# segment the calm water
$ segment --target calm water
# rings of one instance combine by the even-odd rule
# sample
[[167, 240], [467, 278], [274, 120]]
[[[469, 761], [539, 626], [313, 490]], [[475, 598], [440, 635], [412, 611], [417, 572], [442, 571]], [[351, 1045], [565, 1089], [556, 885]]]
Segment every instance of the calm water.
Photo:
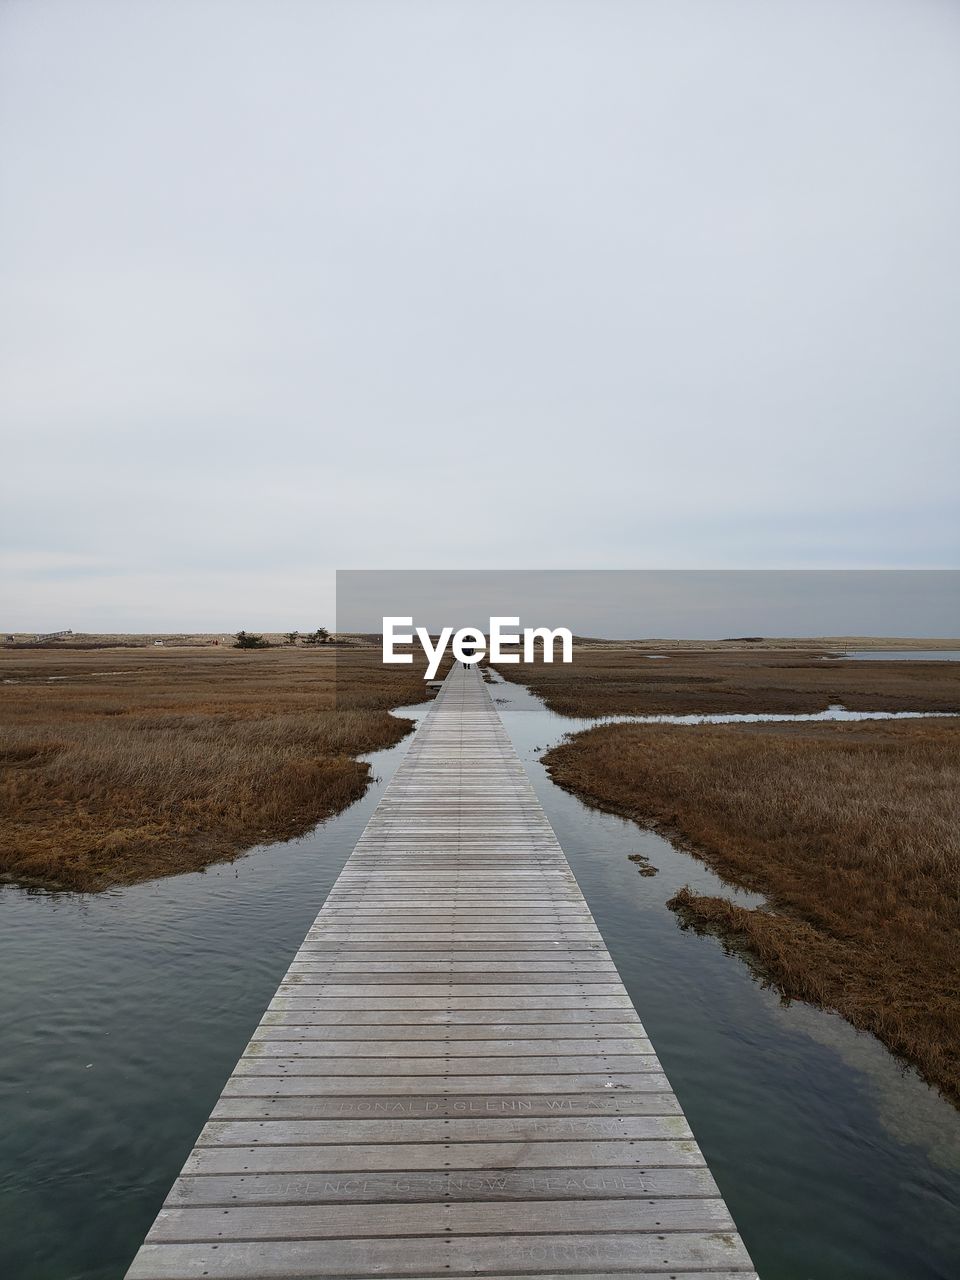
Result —
[[713, 724], [812, 722], [891, 720], [926, 718], [955, 718], [956, 711], [905, 711], [901, 712], [849, 710], [841, 704], [832, 704], [825, 710], [813, 713], [670, 713], [641, 715], [633, 714], [610, 715], [593, 718], [569, 719], [565, 721], [567, 732], [573, 732], [598, 723], [638, 723], [688, 725]]
[[[258, 1019], [404, 751], [403, 745], [372, 757], [380, 779], [360, 803], [297, 843], [264, 848], [230, 865], [97, 896], [57, 895], [0, 889], [2, 1076], [0, 1083], [0, 1275], [18, 1280], [115, 1280], [123, 1274]], [[960, 1255], [960, 1117], [874, 1042], [837, 1018], [797, 1005], [785, 1007], [715, 941], [680, 931], [664, 902], [680, 884], [713, 891], [719, 880], [696, 860], [618, 818], [591, 811], [551, 784], [537, 758], [547, 746], [582, 723], [555, 716], [520, 686], [497, 684], [499, 709], [765, 1280], [956, 1280]], [[625, 855], [644, 852], [660, 873], [641, 878]]]

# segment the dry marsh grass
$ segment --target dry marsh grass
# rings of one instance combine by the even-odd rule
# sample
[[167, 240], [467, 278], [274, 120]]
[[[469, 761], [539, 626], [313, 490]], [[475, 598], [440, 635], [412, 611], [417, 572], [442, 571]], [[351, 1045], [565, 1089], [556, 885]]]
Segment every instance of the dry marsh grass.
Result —
[[525, 684], [559, 714], [585, 717], [619, 713], [666, 714], [729, 712], [816, 712], [838, 702], [853, 710], [942, 710], [960, 712], [960, 662], [825, 660], [826, 648], [787, 652], [761, 647], [746, 651], [648, 650], [665, 656], [653, 658], [635, 648], [576, 647], [572, 664], [503, 665], [497, 668], [506, 679]]
[[749, 911], [726, 900], [682, 891], [670, 902], [687, 924], [720, 934], [785, 994], [837, 1010], [856, 1026], [872, 1032], [957, 1103], [960, 1096], [960, 720], [944, 720], [769, 726], [659, 726], [616, 724], [591, 729], [550, 751], [545, 758], [553, 779], [588, 802], [660, 829], [701, 856], [725, 878], [764, 893], [769, 906]]
[[390, 707], [423, 700], [422, 672], [415, 668], [383, 668], [376, 652], [292, 649], [244, 652], [210, 648], [202, 650], [7, 651], [0, 659], [0, 873], [19, 880], [37, 880], [83, 891], [196, 869], [259, 843], [295, 837], [357, 799], [366, 788], [371, 768], [355, 757], [399, 741], [410, 725], [388, 713]]

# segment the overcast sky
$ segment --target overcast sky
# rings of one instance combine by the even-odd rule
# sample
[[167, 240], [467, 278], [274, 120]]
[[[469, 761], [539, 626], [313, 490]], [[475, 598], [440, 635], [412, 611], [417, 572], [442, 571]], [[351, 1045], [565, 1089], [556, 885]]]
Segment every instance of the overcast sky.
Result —
[[223, 0], [0, 0], [0, 386], [3, 550], [0, 625], [10, 629], [198, 629], [306, 627], [332, 618], [334, 568], [946, 567], [960, 564], [956, 502], [960, 405], [960, 5], [950, 0]]
[[[337, 571], [337, 627], [347, 632], [379, 632], [385, 616], [406, 617], [437, 635], [443, 627], [472, 626], [489, 636], [492, 617], [519, 617], [521, 626], [566, 626], [576, 635], [623, 639], [655, 638], [720, 639], [745, 635], [843, 637], [847, 636], [960, 637], [960, 570], [801, 570], [702, 571], [672, 570]], [[412, 627], [396, 624], [394, 631], [410, 633]], [[518, 630], [505, 624], [504, 632]]]

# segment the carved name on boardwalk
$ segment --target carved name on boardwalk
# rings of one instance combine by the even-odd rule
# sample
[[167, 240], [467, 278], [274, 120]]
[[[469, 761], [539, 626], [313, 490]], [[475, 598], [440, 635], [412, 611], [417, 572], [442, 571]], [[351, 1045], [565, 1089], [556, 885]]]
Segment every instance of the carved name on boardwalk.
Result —
[[753, 1267], [477, 669], [458, 667], [449, 676], [284, 979], [128, 1273], [129, 1280], [289, 1280], [308, 1277], [617, 1276], [749, 1280]]

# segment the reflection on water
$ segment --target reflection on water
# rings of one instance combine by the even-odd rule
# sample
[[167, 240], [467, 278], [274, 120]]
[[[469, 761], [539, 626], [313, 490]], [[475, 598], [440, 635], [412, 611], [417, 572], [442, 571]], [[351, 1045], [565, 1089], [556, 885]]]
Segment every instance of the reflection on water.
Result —
[[[407, 745], [372, 756], [380, 780], [358, 804], [298, 842], [266, 847], [232, 863], [92, 897], [0, 888], [2, 1075], [0, 1089], [0, 1275], [23, 1280], [120, 1280], [245, 1044]], [[551, 783], [538, 757], [546, 747], [584, 723], [554, 715], [519, 685], [497, 685], [499, 709], [765, 1280], [947, 1280], [960, 1253], [960, 1121], [957, 1114], [874, 1042], [837, 1018], [800, 1005], [784, 1006], [714, 940], [679, 930], [664, 903], [684, 882], [703, 892], [729, 891], [705, 865], [622, 819], [589, 809]], [[641, 878], [627, 854], [645, 854], [659, 874]]]
[[869, 1084], [880, 1122], [899, 1143], [922, 1147], [935, 1164], [954, 1174], [960, 1173], [960, 1144], [955, 1123], [944, 1124], [944, 1102], [932, 1089], [904, 1087], [904, 1078], [910, 1071], [870, 1033], [854, 1031], [839, 1014], [825, 1012], [809, 1005], [794, 1003], [780, 1003], [776, 1012], [791, 1026], [801, 1028], [814, 1039], [836, 1051], [851, 1066], [869, 1075]]

